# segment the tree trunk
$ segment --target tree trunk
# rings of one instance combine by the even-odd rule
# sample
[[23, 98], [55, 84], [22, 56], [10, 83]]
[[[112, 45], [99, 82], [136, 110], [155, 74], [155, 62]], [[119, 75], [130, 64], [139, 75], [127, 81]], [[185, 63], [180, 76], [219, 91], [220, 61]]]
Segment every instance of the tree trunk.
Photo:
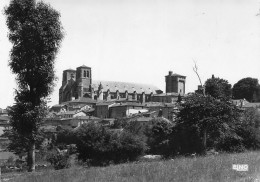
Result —
[[29, 149], [27, 153], [27, 161], [28, 163], [27, 162], [28, 168], [28, 172], [32, 172], [35, 171], [35, 142], [32, 142], [29, 147]]
[[207, 142], [207, 131], [205, 128], [203, 131], [203, 149], [202, 153], [205, 154], [206, 154]]

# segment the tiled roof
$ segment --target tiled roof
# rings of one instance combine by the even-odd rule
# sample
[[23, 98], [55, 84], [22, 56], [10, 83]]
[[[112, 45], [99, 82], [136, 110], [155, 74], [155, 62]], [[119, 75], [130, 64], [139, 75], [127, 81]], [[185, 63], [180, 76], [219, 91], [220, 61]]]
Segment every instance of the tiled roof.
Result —
[[71, 69], [63, 70], [66, 71], [71, 71], [76, 72], [76, 70], [74, 70], [70, 68]]
[[136, 120], [136, 121], [141, 122], [148, 122], [152, 120], [153, 119], [155, 118], [149, 117], [138, 117]]
[[[179, 95], [179, 93], [171, 92], [172, 93], [168, 93], [156, 94], [152, 95], [155, 96], [160, 96], [158, 97], [167, 96], [174, 96], [178, 97]], [[184, 97], [188, 95], [186, 94], [180, 96], [184, 96]]]
[[146, 101], [145, 106], [150, 107], [176, 107], [176, 103], [168, 103], [154, 102], [147, 102]]
[[10, 117], [6, 116], [0, 116], [0, 121], [9, 121], [10, 119]]
[[174, 74], [171, 75], [174, 76], [185, 77], [187, 77], [179, 74], [174, 73]]
[[147, 102], [146, 101], [145, 106], [150, 107], [162, 107], [165, 105], [163, 103], [159, 102]]
[[99, 120], [100, 118], [92, 116], [78, 116], [80, 117], [73, 118], [73, 120], [77, 119], [81, 119], [84, 120], [82, 119], [87, 120], [85, 119], [94, 120]]
[[83, 65], [77, 68], [91, 68], [87, 66], [85, 66], [87, 65]]
[[114, 104], [116, 103], [114, 102], [100, 102], [95, 105], [100, 106], [108, 105], [107, 106]]
[[57, 105], [53, 105], [52, 108], [58, 108], [66, 106], [63, 104], [55, 104]]
[[241, 107], [245, 108], [260, 108], [260, 103], [246, 103], [246, 104]]
[[172, 76], [185, 77], [185, 78], [187, 77], [179, 74], [173, 73], [175, 74], [167, 75], [166, 74], [166, 78], [168, 76]]
[[6, 109], [1, 109], [0, 107], [0, 113], [4, 114], [2, 113], [6, 114], [7, 114], [7, 113]]
[[115, 107], [126, 106], [140, 106], [144, 107], [145, 105], [138, 103], [134, 103], [130, 102], [128, 103], [117, 103], [111, 106], [111, 107]]
[[89, 113], [95, 111], [95, 109], [94, 108], [90, 108], [88, 109], [80, 110], [85, 113]]
[[109, 91], [112, 92], [116, 92], [117, 90], [121, 93], [123, 93], [126, 91], [128, 91], [128, 93], [134, 93], [135, 90], [138, 94], [145, 92], [145, 94], [149, 94], [151, 93], [156, 94], [156, 90], [161, 90], [157, 87], [152, 85], [145, 84], [141, 84], [124, 82], [105, 81], [100, 81], [94, 80], [92, 85], [94, 89], [94, 90], [98, 90], [98, 87], [100, 83], [101, 83], [103, 87], [103, 91], [111, 90]]
[[59, 113], [56, 115], [67, 115], [76, 114], [76, 111], [67, 111], [65, 112]]

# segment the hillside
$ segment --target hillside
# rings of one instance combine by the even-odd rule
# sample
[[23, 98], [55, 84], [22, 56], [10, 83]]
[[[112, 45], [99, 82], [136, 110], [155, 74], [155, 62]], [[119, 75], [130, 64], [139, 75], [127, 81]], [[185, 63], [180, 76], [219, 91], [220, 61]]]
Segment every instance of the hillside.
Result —
[[[60, 182], [73, 181], [77, 182], [94, 181], [102, 182], [109, 181], [114, 181], [119, 182], [124, 181], [128, 182], [133, 181], [155, 181], [153, 182], [162, 181], [212, 181], [253, 181], [260, 180], [260, 152], [244, 152], [246, 153], [232, 154], [221, 154], [216, 156], [196, 157], [181, 157], [174, 159], [163, 161], [146, 162], [130, 163], [118, 165], [113, 165], [106, 167], [93, 167], [89, 168], [75, 167], [65, 170], [41, 172], [29, 174], [29, 173], [22, 174], [14, 178], [9, 176], [9, 181], [22, 182], [40, 182], [51, 181]], [[250, 170], [243, 172], [236, 171], [232, 169], [232, 164], [248, 164]], [[3, 179], [8, 177], [2, 176]]]

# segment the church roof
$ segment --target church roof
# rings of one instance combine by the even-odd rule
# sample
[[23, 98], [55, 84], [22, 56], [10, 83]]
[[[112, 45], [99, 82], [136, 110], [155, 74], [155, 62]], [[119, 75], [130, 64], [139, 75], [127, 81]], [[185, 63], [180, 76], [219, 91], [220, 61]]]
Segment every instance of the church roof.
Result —
[[91, 68], [87, 66], [85, 66], [87, 65], [83, 65], [77, 68]]
[[155, 94], [154, 96], [164, 97], [167, 96], [173, 96], [178, 97], [179, 95], [179, 93], [171, 92], [172, 93], [167, 93]]
[[116, 92], [117, 90], [122, 93], [123, 92], [128, 91], [128, 93], [134, 93], [135, 90], [136, 92], [136, 93], [140, 94], [144, 92], [145, 94], [149, 94], [151, 93], [156, 94], [158, 90], [161, 90], [157, 87], [152, 85], [146, 84], [133, 83], [125, 82], [106, 81], [98, 81], [93, 80], [93, 84], [92, 85], [94, 89], [94, 90], [98, 90], [98, 87], [100, 83], [101, 83], [103, 87], [103, 91], [111, 90], [109, 91], [112, 92]]
[[76, 70], [74, 70], [70, 68], [63, 71], [71, 71], [76, 72]]

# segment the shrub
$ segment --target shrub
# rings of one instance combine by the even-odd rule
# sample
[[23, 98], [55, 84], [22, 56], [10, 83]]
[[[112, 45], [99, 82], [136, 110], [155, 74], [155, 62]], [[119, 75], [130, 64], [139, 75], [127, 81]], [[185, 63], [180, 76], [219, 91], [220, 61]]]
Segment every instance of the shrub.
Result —
[[55, 169], [57, 170], [61, 169], [68, 168], [70, 167], [69, 154], [67, 152], [61, 153], [53, 150], [53, 151], [50, 152], [47, 157], [47, 161], [51, 163], [51, 164], [54, 168]]
[[76, 142], [76, 138], [74, 132], [70, 130], [66, 129], [61, 129], [57, 132], [54, 143], [56, 144], [54, 145], [64, 145], [75, 144]]
[[132, 161], [136, 159], [143, 154], [146, 148], [145, 142], [136, 135], [126, 131], [118, 130], [110, 130], [101, 126], [102, 125], [92, 123], [88, 123], [83, 125], [76, 133], [77, 139], [77, 144], [76, 142], [78, 153], [79, 153], [78, 158], [84, 161], [86, 161], [91, 165], [97, 165], [101, 166], [103, 165], [107, 165], [111, 163], [119, 163], [128, 161]]
[[173, 123], [172, 123], [167, 120], [163, 118], [157, 118], [150, 122], [154, 124], [150, 127], [148, 129], [146, 132], [147, 138], [148, 136], [147, 142], [149, 149], [149, 153], [154, 154], [167, 156], [170, 155], [171, 151], [170, 141], [170, 137], [172, 133], [173, 129]]
[[146, 149], [146, 143], [137, 135], [131, 133], [127, 131], [123, 131], [119, 136], [116, 136], [115, 141], [117, 145], [116, 146], [115, 150], [110, 152], [114, 152], [116, 154], [114, 159], [113, 161], [117, 163], [122, 162], [132, 161], [137, 160], [139, 156], [143, 154]]

